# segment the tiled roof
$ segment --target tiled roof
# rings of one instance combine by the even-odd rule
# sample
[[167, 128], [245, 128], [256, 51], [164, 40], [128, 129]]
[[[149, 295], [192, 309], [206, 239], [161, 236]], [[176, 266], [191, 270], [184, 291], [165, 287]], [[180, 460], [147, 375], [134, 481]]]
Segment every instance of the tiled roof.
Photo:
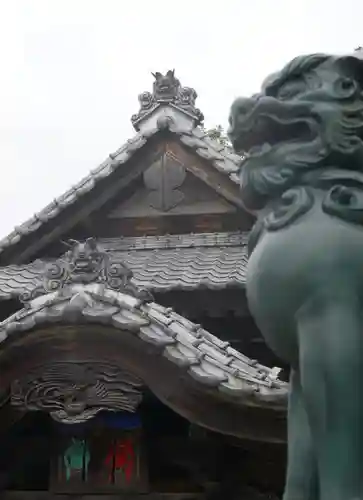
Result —
[[[105, 250], [117, 256], [133, 271], [135, 284], [156, 292], [161, 292], [173, 290], [192, 290], [200, 288], [219, 289], [230, 287], [243, 287], [245, 283], [245, 274], [247, 263], [247, 233], [203, 233], [201, 234], [133, 237], [102, 239], [98, 240], [99, 245]], [[18, 296], [41, 283], [45, 267], [46, 261], [37, 260], [33, 263], [24, 265], [11, 265], [0, 269], [0, 299], [4, 300]]]
[[228, 400], [236, 404], [285, 408], [288, 384], [278, 379], [279, 369], [270, 369], [245, 356], [230, 346], [228, 342], [222, 341], [202, 328], [176, 313], [170, 308], [166, 308], [153, 302], [147, 302], [124, 293], [109, 289], [102, 284], [72, 284], [63, 289], [43, 295], [32, 300], [26, 307], [0, 324], [0, 343], [6, 339], [18, 339], [28, 331], [38, 327], [42, 328], [48, 324], [95, 324], [111, 326], [119, 330], [119, 336], [125, 335], [125, 330], [138, 338], [142, 345], [156, 346], [155, 355], [160, 355], [179, 367], [180, 372], [196, 384], [199, 389], [208, 391], [214, 397]]
[[111, 154], [103, 163], [94, 169], [82, 180], [61, 196], [57, 198], [40, 212], [21, 225], [17, 227], [6, 237], [0, 240], [0, 253], [6, 248], [19, 242], [22, 237], [34, 232], [41, 227], [43, 223], [47, 222], [55, 217], [65, 208], [71, 205], [84, 194], [92, 190], [97, 182], [108, 176], [117, 169], [122, 167], [132, 156], [146, 144], [149, 139], [161, 130], [167, 129], [176, 135], [183, 144], [192, 149], [201, 157], [210, 161], [215, 168], [227, 176], [235, 183], [239, 182], [237, 174], [240, 163], [240, 156], [231, 153], [229, 149], [212, 140], [201, 128], [191, 126], [186, 129], [169, 116], [163, 116], [157, 120], [155, 127], [138, 133], [115, 152]]

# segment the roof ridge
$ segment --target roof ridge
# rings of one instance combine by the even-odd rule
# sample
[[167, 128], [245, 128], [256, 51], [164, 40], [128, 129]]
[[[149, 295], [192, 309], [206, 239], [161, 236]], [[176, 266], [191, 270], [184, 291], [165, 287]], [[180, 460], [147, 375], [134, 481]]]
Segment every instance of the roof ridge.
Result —
[[[135, 283], [142, 287], [158, 293], [174, 290], [195, 290], [203, 288], [214, 290], [223, 290], [231, 287], [244, 288], [246, 278], [247, 254], [247, 246], [243, 242], [247, 240], [247, 235], [242, 233], [236, 235], [235, 245], [233, 243], [233, 233], [226, 236], [230, 239], [231, 245], [217, 243], [205, 246], [201, 245], [175, 246], [150, 245], [150, 241], [129, 241], [115, 249], [116, 244], [107, 245], [100, 239], [96, 241], [102, 250], [122, 261], [133, 271]], [[0, 301], [17, 297], [41, 282], [45, 267], [57, 260], [48, 258], [19, 265], [14, 264], [4, 267], [0, 267]]]
[[90, 173], [69, 189], [23, 223], [15, 227], [13, 231], [0, 240], [0, 253], [10, 246], [19, 242], [22, 237], [35, 231], [51, 219], [55, 217], [65, 208], [73, 204], [79, 197], [92, 190], [98, 181], [108, 176], [132, 157], [134, 153], [143, 147], [149, 139], [162, 130], [168, 129], [179, 137], [182, 143], [194, 150], [199, 156], [210, 161], [217, 170], [230, 178], [232, 182], [238, 183], [238, 173], [240, 165], [240, 157], [231, 153], [219, 148], [217, 141], [211, 138], [199, 127], [181, 127], [176, 120], [169, 116], [160, 116], [154, 128], [138, 132], [113, 153], [109, 154], [108, 158], [98, 166], [92, 169]]

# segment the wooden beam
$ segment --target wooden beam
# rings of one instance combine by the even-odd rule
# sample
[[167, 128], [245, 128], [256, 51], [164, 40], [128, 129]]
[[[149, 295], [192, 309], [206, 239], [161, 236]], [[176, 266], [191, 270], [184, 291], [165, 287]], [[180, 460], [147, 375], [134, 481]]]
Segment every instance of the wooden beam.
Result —
[[209, 161], [198, 158], [195, 153], [189, 151], [177, 141], [173, 140], [169, 140], [166, 148], [167, 152], [169, 151], [181, 161], [185, 168], [208, 185], [228, 201], [232, 203], [236, 206], [243, 209], [247, 216], [241, 200], [239, 186], [230, 180], [228, 176], [220, 172], [211, 165]]

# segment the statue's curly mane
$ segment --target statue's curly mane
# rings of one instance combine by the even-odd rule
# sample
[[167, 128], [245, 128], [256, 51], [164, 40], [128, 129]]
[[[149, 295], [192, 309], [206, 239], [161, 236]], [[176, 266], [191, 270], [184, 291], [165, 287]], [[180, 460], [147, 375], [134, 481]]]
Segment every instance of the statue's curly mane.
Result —
[[263, 218], [259, 217], [251, 238], [251, 251], [256, 243], [262, 230], [278, 230], [311, 209], [315, 198], [311, 189], [319, 189], [326, 193], [321, 207], [324, 211], [347, 221], [363, 224], [363, 60], [361, 55], [330, 56], [323, 53], [296, 57], [280, 71], [269, 76], [263, 84], [261, 93], [249, 99], [237, 99], [231, 108], [230, 123], [230, 137], [235, 148], [239, 152], [244, 149], [247, 153], [240, 169], [242, 199], [246, 208], [253, 212], [264, 212]]
[[[263, 110], [264, 118], [269, 117], [286, 127], [305, 120], [316, 133], [315, 139], [298, 142], [287, 147], [282, 137], [281, 146], [264, 155], [247, 156], [241, 167], [242, 195], [248, 209], [259, 210], [270, 200], [281, 197], [286, 190], [300, 185], [318, 185], [340, 180], [363, 183], [363, 61], [354, 55], [342, 56], [329, 56], [322, 53], [296, 57], [280, 71], [269, 76], [264, 82], [261, 93], [255, 99], [271, 98], [272, 105]], [[298, 96], [293, 96], [289, 99], [279, 99], [279, 92], [286, 85], [300, 80], [305, 87], [305, 92]], [[336, 77], [336, 82], [328, 87], [324, 88], [327, 72]], [[321, 92], [312, 99], [311, 92]]]
[[268, 76], [265, 80], [262, 86], [263, 92], [267, 94], [274, 94], [278, 88], [290, 79], [299, 77], [327, 61], [331, 56], [317, 53], [315, 54], [299, 56], [295, 58], [283, 67], [283, 69]]

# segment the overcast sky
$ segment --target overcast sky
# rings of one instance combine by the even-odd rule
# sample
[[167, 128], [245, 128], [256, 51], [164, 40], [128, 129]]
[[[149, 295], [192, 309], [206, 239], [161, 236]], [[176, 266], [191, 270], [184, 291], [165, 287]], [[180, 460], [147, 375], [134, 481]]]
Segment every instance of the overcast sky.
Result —
[[236, 95], [248, 95], [257, 91], [264, 77], [298, 54], [324, 51], [336, 53], [349, 52], [363, 43], [363, 0], [179, 0], [0, 0], [0, 151], [1, 171], [0, 194], [0, 238], [9, 232], [79, 180], [134, 134], [129, 117], [138, 110], [137, 94], [152, 87], [151, 71], [164, 72], [174, 67], [182, 85], [194, 87], [198, 93], [198, 105], [204, 113], [207, 125], [226, 124], [230, 104]]

